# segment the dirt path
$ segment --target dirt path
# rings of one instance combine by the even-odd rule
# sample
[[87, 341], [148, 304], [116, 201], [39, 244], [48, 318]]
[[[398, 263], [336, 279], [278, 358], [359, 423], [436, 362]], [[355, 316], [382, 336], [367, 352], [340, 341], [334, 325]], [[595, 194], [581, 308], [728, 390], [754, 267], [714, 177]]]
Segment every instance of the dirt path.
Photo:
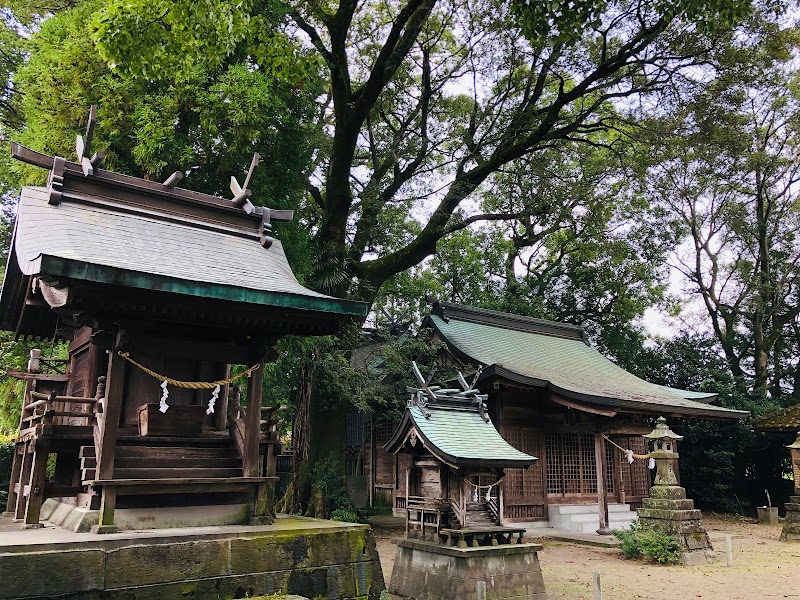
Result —
[[[715, 549], [723, 552], [721, 561], [705, 567], [658, 566], [625, 559], [618, 550], [597, 548], [556, 542], [544, 542], [545, 548], [539, 555], [548, 596], [551, 600], [592, 600], [591, 584], [593, 571], [600, 571], [604, 600], [681, 600], [695, 598], [718, 600], [755, 600], [777, 598], [800, 598], [800, 544], [779, 543], [780, 527], [759, 525], [747, 520], [724, 519], [705, 515], [704, 522], [713, 537], [720, 533], [732, 534], [733, 538], [734, 567], [726, 568], [723, 543], [717, 543]], [[402, 531], [375, 527], [378, 550], [387, 583], [394, 563], [395, 547], [390, 538], [399, 536]]]

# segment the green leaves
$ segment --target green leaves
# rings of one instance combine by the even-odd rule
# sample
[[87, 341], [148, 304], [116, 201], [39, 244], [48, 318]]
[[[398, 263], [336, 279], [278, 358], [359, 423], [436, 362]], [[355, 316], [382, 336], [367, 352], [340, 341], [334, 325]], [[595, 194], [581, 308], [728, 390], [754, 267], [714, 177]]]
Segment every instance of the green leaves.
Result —
[[248, 32], [251, 2], [244, 0], [233, 1], [219, 0], [111, 0], [97, 12], [92, 22], [92, 37], [97, 44], [101, 56], [115, 72], [151, 80], [158, 80], [166, 76], [178, 79], [189, 79], [194, 69], [214, 69], [222, 64]]

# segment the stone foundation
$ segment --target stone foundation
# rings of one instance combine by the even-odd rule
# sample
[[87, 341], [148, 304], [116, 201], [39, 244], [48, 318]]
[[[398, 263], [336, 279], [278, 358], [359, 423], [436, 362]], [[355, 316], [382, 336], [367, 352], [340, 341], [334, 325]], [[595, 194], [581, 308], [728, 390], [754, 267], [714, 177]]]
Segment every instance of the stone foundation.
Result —
[[685, 488], [677, 486], [652, 486], [650, 490], [650, 497], [643, 500], [643, 507], [637, 510], [640, 526], [644, 529], [656, 530], [674, 536], [680, 545], [680, 555], [681, 563], [687, 565], [697, 565], [708, 564], [715, 561], [716, 557], [708, 535], [702, 523], [700, 510], [694, 508], [694, 500], [686, 498]]
[[78, 534], [55, 528], [22, 531], [15, 529], [5, 519], [0, 528], [0, 578], [3, 598], [11, 600], [120, 600], [241, 598], [283, 593], [310, 598], [329, 598], [356, 600], [378, 600], [385, 586], [372, 532], [368, 526], [337, 523], [297, 517], [279, 517], [274, 525], [259, 527], [236, 526], [130, 532], [106, 535]]
[[783, 528], [781, 534], [781, 541], [800, 542], [800, 496], [790, 496], [790, 502], [785, 504], [786, 516]]
[[434, 543], [398, 538], [396, 556], [389, 589], [389, 593], [400, 598], [419, 600], [484, 600], [488, 598], [495, 600], [515, 599], [522, 600], [546, 600], [545, 589], [537, 554], [543, 547], [538, 544], [527, 544], [492, 546], [469, 548], [446, 547]]
[[[196, 527], [203, 527], [248, 524], [252, 507], [248, 504], [227, 504], [223, 505], [145, 508], [124, 508], [115, 510], [114, 527], [120, 531]], [[92, 527], [99, 524], [100, 511], [78, 507], [51, 497], [43, 503], [40, 519], [77, 533], [92, 531]]]

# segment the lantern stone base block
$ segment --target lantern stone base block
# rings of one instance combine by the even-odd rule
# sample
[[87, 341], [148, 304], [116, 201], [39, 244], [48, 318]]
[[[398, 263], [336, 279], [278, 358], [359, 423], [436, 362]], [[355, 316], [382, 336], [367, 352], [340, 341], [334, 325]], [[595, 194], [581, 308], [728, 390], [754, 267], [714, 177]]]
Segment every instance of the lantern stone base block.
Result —
[[786, 516], [781, 535], [781, 541], [800, 542], [800, 495], [790, 496], [790, 502], [785, 504]]
[[712, 563], [717, 559], [707, 533], [702, 523], [700, 510], [694, 508], [694, 500], [686, 498], [685, 489], [679, 486], [653, 486], [650, 490], [650, 497], [643, 500], [643, 507], [636, 510], [641, 528], [658, 531], [674, 536], [678, 541], [680, 548], [680, 560], [683, 565], [696, 566]]

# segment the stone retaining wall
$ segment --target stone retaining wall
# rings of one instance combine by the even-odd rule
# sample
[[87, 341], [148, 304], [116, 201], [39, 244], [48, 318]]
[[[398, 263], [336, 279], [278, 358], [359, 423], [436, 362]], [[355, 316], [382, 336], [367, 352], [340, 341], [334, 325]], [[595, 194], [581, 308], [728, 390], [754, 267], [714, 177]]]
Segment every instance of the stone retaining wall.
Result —
[[273, 531], [251, 531], [220, 537], [182, 541], [175, 537], [122, 544], [117, 539], [113, 545], [98, 543], [58, 544], [59, 548], [42, 551], [4, 551], [12, 548], [0, 548], [0, 598], [17, 600], [51, 599], [78, 600], [120, 600], [240, 598], [279, 593], [294, 594], [311, 598], [377, 600], [385, 586], [372, 532], [367, 526], [344, 526], [337, 528]]

